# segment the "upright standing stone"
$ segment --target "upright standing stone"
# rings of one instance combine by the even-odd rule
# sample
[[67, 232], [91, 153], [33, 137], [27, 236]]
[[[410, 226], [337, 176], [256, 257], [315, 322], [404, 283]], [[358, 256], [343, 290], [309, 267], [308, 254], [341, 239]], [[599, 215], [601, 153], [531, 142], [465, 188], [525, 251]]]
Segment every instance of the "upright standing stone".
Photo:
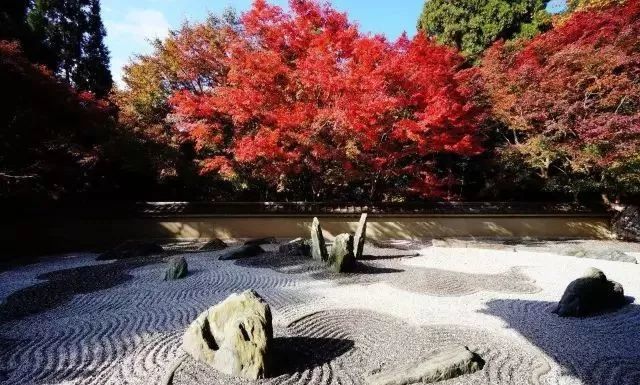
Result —
[[318, 218], [314, 216], [311, 228], [311, 251], [313, 259], [327, 261], [328, 258], [326, 246], [321, 227]]
[[196, 359], [226, 374], [255, 380], [266, 376], [269, 350], [273, 339], [272, 318], [269, 305], [252, 289], [239, 294], [233, 294], [222, 302], [208, 309], [198, 316], [187, 329], [183, 337], [183, 350]]
[[334, 271], [340, 273], [352, 270], [355, 264], [355, 258], [353, 252], [353, 235], [345, 233], [337, 236], [334, 240], [329, 257], [328, 263]]
[[364, 245], [366, 240], [367, 213], [362, 213], [355, 233], [354, 240], [354, 254], [356, 259], [360, 259], [362, 257]]

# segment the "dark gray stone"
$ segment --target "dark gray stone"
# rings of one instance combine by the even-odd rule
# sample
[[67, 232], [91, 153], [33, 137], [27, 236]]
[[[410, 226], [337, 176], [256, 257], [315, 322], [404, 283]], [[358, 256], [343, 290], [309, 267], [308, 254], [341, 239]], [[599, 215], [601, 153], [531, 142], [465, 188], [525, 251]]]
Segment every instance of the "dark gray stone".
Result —
[[478, 355], [470, 351], [467, 347], [461, 346], [455, 346], [432, 352], [425, 359], [410, 363], [369, 375], [366, 379], [367, 385], [405, 385], [421, 383], [431, 383], [451, 379], [463, 375], [470, 374], [482, 369], [485, 363], [483, 359]]
[[220, 256], [219, 260], [232, 260], [252, 257], [257, 256], [265, 252], [260, 246], [256, 245], [243, 245]]
[[308, 241], [302, 238], [298, 238], [286, 243], [279, 246], [279, 253], [285, 256], [311, 256], [311, 248]]
[[366, 240], [367, 217], [367, 213], [362, 213], [355, 233], [354, 240], [354, 254], [356, 259], [360, 259], [362, 257], [364, 245]]
[[199, 248], [198, 251], [216, 251], [226, 249], [228, 246], [225, 242], [217, 238], [215, 238], [210, 240]]
[[603, 272], [594, 268], [590, 268], [582, 277], [575, 280], [568, 285], [557, 307], [553, 312], [562, 317], [583, 317], [601, 313], [618, 309], [627, 303], [622, 286], [616, 282], [608, 280]]
[[184, 257], [179, 256], [175, 256], [170, 258], [168, 262], [168, 266], [165, 272], [164, 280], [175, 280], [183, 278], [187, 276], [188, 272], [188, 266], [186, 261]]
[[97, 259], [100, 260], [127, 259], [131, 258], [148, 256], [161, 254], [165, 251], [162, 247], [155, 243], [146, 241], [130, 240], [132, 241], [127, 241], [114, 248], [99, 255]]
[[324, 261], [327, 261], [328, 255], [326, 246], [321, 226], [319, 221], [317, 217], [314, 217], [311, 228], [311, 252], [313, 259]]
[[263, 238], [253, 239], [245, 241], [244, 245], [251, 246], [253, 245], [258, 246], [265, 244], [272, 244], [277, 243], [277, 240], [273, 237], [267, 237]]
[[352, 235], [344, 233], [346, 234], [339, 234], [334, 240], [329, 254], [328, 263], [334, 271], [339, 273], [351, 271], [355, 266], [355, 257], [353, 253], [353, 243], [354, 239]]
[[640, 207], [631, 205], [628, 206], [622, 211], [615, 215], [612, 221], [612, 228], [618, 237], [619, 239], [636, 242], [640, 242]]

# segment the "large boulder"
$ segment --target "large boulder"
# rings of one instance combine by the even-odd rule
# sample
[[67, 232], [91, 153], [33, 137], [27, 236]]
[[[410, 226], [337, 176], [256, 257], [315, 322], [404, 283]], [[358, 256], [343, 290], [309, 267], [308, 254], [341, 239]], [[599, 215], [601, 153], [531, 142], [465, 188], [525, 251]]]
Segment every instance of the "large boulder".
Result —
[[321, 226], [319, 221], [317, 217], [314, 217], [311, 228], [311, 252], [313, 259], [324, 261], [327, 261], [328, 257], [327, 250]]
[[624, 210], [615, 215], [612, 221], [612, 227], [619, 239], [636, 242], [640, 242], [640, 207], [636, 206], [627, 206]]
[[155, 243], [147, 241], [133, 240], [126, 241], [114, 248], [99, 255], [97, 259], [100, 260], [126, 259], [140, 257], [162, 254], [164, 250], [162, 247]]
[[311, 248], [309, 244], [304, 238], [298, 238], [286, 243], [279, 246], [279, 253], [285, 256], [311, 256]]
[[347, 233], [343, 234], [339, 234], [334, 240], [329, 254], [328, 263], [335, 272], [347, 272], [352, 270], [356, 263], [354, 254], [353, 253], [353, 243], [354, 239], [352, 235]]
[[566, 289], [557, 307], [553, 312], [562, 317], [582, 317], [609, 311], [614, 310], [626, 304], [623, 287], [619, 283], [608, 280], [603, 272], [594, 268], [589, 268], [582, 277], [571, 282]]
[[239, 294], [233, 294], [223, 301], [200, 314], [188, 327], [183, 337], [182, 349], [193, 358], [206, 364], [219, 371], [229, 375], [255, 380], [265, 377], [268, 369], [268, 355], [273, 339], [272, 319], [270, 307], [255, 291], [249, 290]]
[[228, 246], [225, 242], [217, 238], [215, 238], [208, 241], [203, 245], [198, 248], [198, 251], [206, 252], [209, 251], [216, 251], [226, 249]]
[[462, 345], [431, 352], [426, 359], [418, 361], [404, 364], [400, 366], [379, 372], [366, 377], [367, 384], [372, 385], [400, 385], [432, 383], [454, 378], [466, 374], [470, 374], [482, 369], [485, 362], [481, 357], [471, 351]]
[[244, 245], [229, 251], [225, 253], [219, 257], [219, 260], [233, 260], [245, 258], [254, 257], [259, 255], [265, 252], [260, 246], [256, 245]]
[[364, 246], [366, 239], [367, 215], [366, 213], [362, 213], [355, 233], [354, 240], [354, 254], [356, 259], [360, 259], [362, 257]]
[[174, 256], [168, 260], [168, 264], [167, 269], [165, 272], [164, 280], [175, 280], [180, 279], [186, 277], [188, 270], [188, 266], [186, 261], [184, 257], [180, 256]]

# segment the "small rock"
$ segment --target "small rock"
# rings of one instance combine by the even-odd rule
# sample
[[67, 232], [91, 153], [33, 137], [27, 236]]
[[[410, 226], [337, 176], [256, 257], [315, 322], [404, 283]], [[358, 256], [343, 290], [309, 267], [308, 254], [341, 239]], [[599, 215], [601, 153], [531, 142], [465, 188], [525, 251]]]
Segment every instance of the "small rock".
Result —
[[317, 217], [314, 217], [311, 228], [311, 252], [313, 259], [324, 261], [327, 261], [328, 257], [326, 246], [321, 226]]
[[633, 263], [637, 263], [636, 258], [631, 256], [624, 252], [616, 249], [595, 250], [591, 250], [581, 247], [577, 247], [568, 250], [564, 253], [567, 255], [579, 258], [588, 258], [624, 262]]
[[240, 294], [233, 294], [223, 301], [203, 312], [188, 327], [183, 337], [182, 349], [193, 358], [204, 363], [221, 372], [230, 375], [254, 380], [266, 377], [269, 351], [271, 347], [273, 339], [272, 317], [269, 305], [253, 290], [248, 290]]
[[594, 268], [589, 268], [582, 277], [571, 282], [567, 287], [557, 307], [553, 312], [562, 317], [582, 317], [609, 311], [614, 310], [625, 305], [626, 301], [622, 285], [616, 282], [608, 280], [603, 272]]
[[102, 260], [125, 259], [161, 254], [165, 251], [163, 248], [155, 243], [146, 241], [130, 240], [132, 241], [127, 241], [114, 248], [99, 255], [97, 260]]
[[256, 245], [243, 245], [220, 256], [218, 260], [232, 260], [252, 257], [257, 256], [265, 252], [260, 246]]
[[355, 265], [355, 257], [353, 253], [353, 243], [354, 239], [352, 235], [344, 233], [339, 235], [335, 238], [329, 254], [328, 263], [334, 271], [339, 273], [351, 271]]
[[208, 241], [208, 242], [203, 245], [199, 247], [198, 251], [216, 251], [224, 249], [228, 247], [226, 243], [218, 238], [215, 238]]
[[184, 257], [176, 256], [169, 259], [167, 269], [165, 273], [164, 280], [175, 280], [180, 279], [186, 277], [188, 270], [188, 266], [186, 261]]
[[259, 246], [265, 244], [270, 244], [277, 243], [277, 240], [273, 237], [265, 237], [267, 238], [263, 238], [253, 239], [245, 241], [244, 245], [249, 246], [256, 245], [254, 246]]
[[470, 374], [482, 369], [485, 363], [483, 359], [478, 355], [470, 351], [467, 347], [461, 346], [457, 346], [442, 350], [434, 351], [424, 360], [406, 364], [368, 376], [366, 379], [367, 384], [372, 385], [404, 385], [420, 383], [432, 383], [454, 378], [466, 374]]
[[311, 248], [308, 242], [302, 238], [298, 238], [286, 243], [279, 246], [279, 253], [285, 256], [311, 256]]
[[360, 259], [362, 257], [364, 245], [366, 240], [367, 217], [367, 213], [362, 213], [355, 233], [354, 240], [354, 254], [356, 259]]

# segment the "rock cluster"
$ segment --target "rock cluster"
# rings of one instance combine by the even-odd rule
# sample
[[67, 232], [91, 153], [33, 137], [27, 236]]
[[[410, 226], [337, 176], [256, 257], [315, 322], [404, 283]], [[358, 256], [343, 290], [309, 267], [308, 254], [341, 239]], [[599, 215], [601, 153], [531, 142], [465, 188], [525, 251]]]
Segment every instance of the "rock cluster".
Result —
[[566, 289], [559, 303], [554, 312], [562, 317], [583, 317], [608, 311], [614, 310], [626, 304], [623, 287], [619, 283], [608, 280], [603, 272], [594, 268], [589, 268], [582, 277], [571, 282]]
[[230, 375], [254, 380], [266, 377], [268, 366], [268, 355], [273, 339], [272, 317], [269, 305], [252, 289], [239, 294], [233, 294], [223, 301], [200, 314], [190, 325], [183, 336], [182, 348], [193, 358], [204, 363], [221, 372]]
[[357, 259], [362, 257], [364, 245], [366, 238], [366, 229], [367, 213], [361, 215], [355, 235], [344, 233], [336, 236], [329, 252], [327, 250], [321, 227], [318, 218], [314, 217], [311, 228], [311, 254], [314, 259], [324, 261], [336, 272], [346, 272], [350, 271], [355, 267]]
[[130, 240], [123, 243], [114, 248], [99, 255], [97, 259], [100, 260], [126, 259], [138, 257], [142, 257], [161, 254], [165, 251], [163, 248], [157, 244], [152, 242], [135, 240]]
[[186, 261], [184, 257], [180, 256], [175, 256], [170, 258], [168, 262], [168, 266], [164, 276], [164, 280], [175, 280], [183, 278], [188, 274], [188, 266]]
[[370, 375], [366, 379], [367, 384], [372, 385], [404, 385], [422, 383], [420, 384], [431, 383], [451, 379], [463, 375], [473, 373], [483, 368], [485, 362], [481, 357], [474, 353], [464, 346], [456, 346], [448, 348], [430, 353], [425, 359], [418, 361], [406, 364]]
[[640, 207], [631, 205], [627, 207], [613, 218], [612, 225], [613, 230], [620, 239], [637, 242], [640, 242]]

